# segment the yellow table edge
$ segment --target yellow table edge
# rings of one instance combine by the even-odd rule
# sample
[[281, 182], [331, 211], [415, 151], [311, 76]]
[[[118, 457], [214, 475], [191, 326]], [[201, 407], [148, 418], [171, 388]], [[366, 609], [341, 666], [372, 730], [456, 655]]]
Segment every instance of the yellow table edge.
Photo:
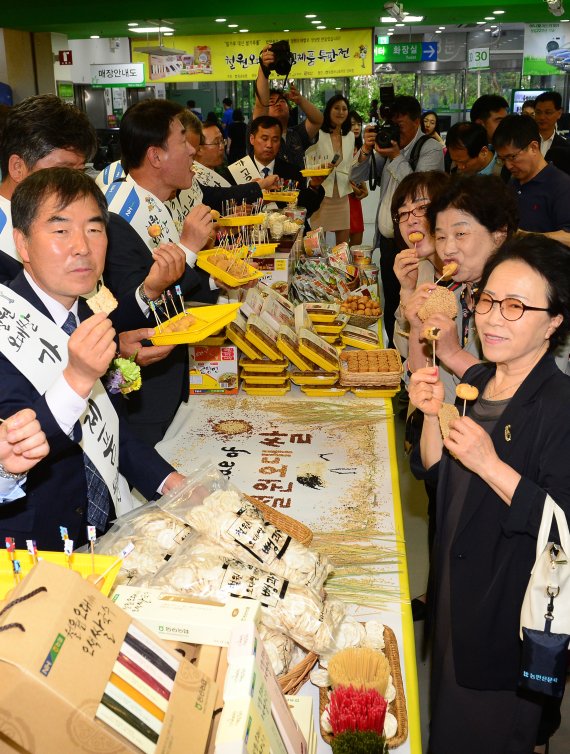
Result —
[[414, 631], [409, 591], [409, 582], [407, 564], [402, 511], [396, 450], [396, 442], [393, 409], [391, 400], [385, 399], [385, 405], [389, 418], [387, 422], [390, 467], [393, 495], [393, 505], [395, 526], [397, 539], [401, 542], [398, 546], [404, 556], [402, 560], [402, 568], [399, 576], [401, 593], [403, 601], [401, 605], [402, 629], [404, 646], [403, 650], [405, 666], [405, 681], [406, 689], [409, 738], [411, 754], [422, 754], [421, 729], [419, 710], [419, 698]]

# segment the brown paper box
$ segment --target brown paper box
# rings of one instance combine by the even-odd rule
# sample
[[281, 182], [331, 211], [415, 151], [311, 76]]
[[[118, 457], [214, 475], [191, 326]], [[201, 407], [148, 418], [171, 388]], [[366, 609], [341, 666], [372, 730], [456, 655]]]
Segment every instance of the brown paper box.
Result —
[[14, 628], [0, 632], [0, 752], [27, 752], [34, 754], [137, 754], [141, 749], [95, 718], [95, 714], [127, 631], [131, 623], [168, 653], [180, 661], [155, 754], [188, 754], [189, 750], [201, 752], [206, 748], [217, 691], [215, 683], [201, 671], [172, 651], [171, 647], [128, 616], [75, 572], [42, 560], [10, 595], [13, 601], [42, 587], [47, 589], [15, 605], [0, 617], [0, 628], [18, 622], [25, 630]]

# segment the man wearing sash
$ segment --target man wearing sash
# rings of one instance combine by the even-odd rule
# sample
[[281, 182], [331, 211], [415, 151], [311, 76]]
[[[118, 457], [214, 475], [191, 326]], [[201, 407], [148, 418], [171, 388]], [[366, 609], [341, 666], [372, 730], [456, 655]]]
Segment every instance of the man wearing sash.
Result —
[[55, 168], [37, 171], [18, 185], [12, 198], [12, 215], [16, 247], [24, 263], [24, 271], [8, 284], [0, 287], [0, 415], [7, 416], [27, 406], [35, 411], [50, 447], [49, 455], [26, 473], [24, 488], [26, 496], [0, 506], [0, 536], [35, 539], [39, 549], [57, 549], [61, 546], [58, 526], [65, 526], [76, 546], [86, 541], [86, 525], [94, 525], [102, 533], [115, 514], [129, 509], [128, 488], [121, 474], [149, 500], [175, 487], [184, 479], [152, 449], [133, 436], [126, 422], [117, 416], [99, 378], [105, 374], [116, 349], [112, 324], [103, 313], [92, 315], [81, 295], [92, 290], [103, 269], [107, 242], [106, 230], [108, 215], [104, 197], [90, 178], [75, 169]]
[[[29, 174], [48, 167], [66, 167], [83, 170], [86, 162], [95, 151], [96, 135], [85, 114], [73, 105], [65, 103], [54, 95], [41, 95], [27, 98], [11, 109], [4, 128], [0, 142], [1, 167], [3, 178], [0, 188], [0, 281], [11, 280], [22, 271], [22, 263], [14, 242], [11, 214], [11, 199], [17, 185]], [[144, 282], [143, 293], [150, 297], [158, 296], [179, 277], [183, 269], [184, 260], [181, 251], [174, 247], [162, 247], [155, 253], [154, 264]], [[118, 332], [148, 326], [147, 315], [148, 307], [138, 292], [119, 301], [119, 306], [110, 316]]]
[[[214, 243], [215, 231], [209, 206], [197, 204], [186, 215], [177, 193], [191, 187], [194, 174], [192, 169], [194, 150], [187, 140], [185, 129], [179, 118], [181, 106], [165, 100], [146, 100], [129, 108], [121, 121], [120, 136], [122, 164], [128, 176], [124, 180], [111, 183], [105, 192], [110, 211], [109, 240], [104, 279], [117, 298], [128, 295], [138, 287], [148, 273], [153, 259], [152, 252], [162, 241], [176, 243], [186, 254], [186, 268], [179, 282], [185, 299], [216, 304], [220, 291], [216, 282], [196, 266], [197, 253], [203, 248]], [[139, 437], [152, 444], [162, 439], [178, 408], [189, 397], [189, 364], [187, 346], [177, 346], [165, 359], [146, 367], [142, 389], [130, 397], [126, 408], [129, 422]]]

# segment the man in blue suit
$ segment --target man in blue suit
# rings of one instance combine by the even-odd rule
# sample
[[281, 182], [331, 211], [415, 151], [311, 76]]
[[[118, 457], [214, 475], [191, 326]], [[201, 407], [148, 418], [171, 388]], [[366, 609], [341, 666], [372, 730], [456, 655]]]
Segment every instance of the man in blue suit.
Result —
[[0, 416], [8, 416], [23, 408], [33, 408], [50, 445], [49, 455], [20, 478], [21, 496], [0, 506], [0, 537], [33, 538], [40, 549], [60, 549], [59, 526], [65, 526], [77, 546], [86, 540], [86, 524], [96, 525], [100, 533], [105, 530], [118, 505], [129, 506], [119, 472], [149, 500], [180, 485], [184, 478], [152, 449], [133, 437], [125, 421], [117, 417], [99, 383], [116, 352], [115, 333], [111, 322], [104, 313], [92, 315], [82, 296], [93, 289], [102, 272], [106, 255], [108, 212], [103, 195], [90, 178], [75, 169], [51, 168], [32, 174], [18, 185], [11, 200], [15, 242], [25, 268], [9, 285], [0, 287]]

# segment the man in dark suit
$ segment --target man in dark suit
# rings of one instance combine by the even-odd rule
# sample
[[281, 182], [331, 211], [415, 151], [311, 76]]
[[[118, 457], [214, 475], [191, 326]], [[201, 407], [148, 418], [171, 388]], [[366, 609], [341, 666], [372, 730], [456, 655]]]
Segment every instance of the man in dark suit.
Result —
[[[114, 501], [118, 501], [116, 485], [103, 482], [110, 462], [115, 480], [117, 469], [149, 499], [180, 485], [184, 479], [152, 449], [134, 437], [125, 422], [110, 415], [109, 426], [118, 426], [118, 436], [105, 434], [97, 424], [96, 406], [107, 406], [104, 392], [98, 404], [99, 383], [115, 353], [115, 334], [110, 320], [102, 313], [92, 315], [81, 295], [92, 290], [103, 269], [107, 244], [107, 209], [103, 195], [90, 178], [75, 169], [56, 168], [37, 171], [19, 184], [12, 198], [12, 214], [16, 244], [25, 269], [1, 291], [8, 307], [11, 293], [16, 311], [21, 299], [32, 305], [27, 336], [2, 328], [0, 364], [0, 414], [6, 416], [27, 406], [35, 411], [50, 446], [50, 454], [26, 474], [24, 496], [0, 506], [0, 536], [35, 539], [39, 548], [56, 549], [61, 547], [59, 525], [66, 526], [76, 546], [86, 540], [86, 524], [94, 525], [103, 532], [114, 513]], [[52, 344], [63, 336], [59, 328], [69, 335], [66, 356]], [[48, 389], [37, 389], [50, 368]], [[83, 440], [89, 451], [90, 462], [78, 443]], [[7, 317], [4, 323], [12, 328], [19, 319]], [[102, 434], [88, 446], [88, 433], [95, 437], [100, 430]]]
[[[49, 167], [66, 167], [84, 171], [86, 162], [94, 152], [96, 144], [96, 134], [84, 113], [74, 106], [66, 103], [54, 95], [38, 95], [26, 99], [11, 109], [0, 139], [0, 163], [3, 179], [0, 185], [0, 281], [14, 279], [22, 270], [22, 263], [14, 244], [11, 214], [11, 199], [17, 185], [33, 172]], [[182, 251], [171, 245], [165, 245], [155, 252], [154, 263], [148, 270], [143, 283], [142, 294], [149, 298], [156, 298], [181, 275], [184, 267], [184, 256]], [[118, 332], [141, 328], [149, 325], [145, 312], [147, 308], [139, 294], [135, 292], [120, 299], [118, 308], [110, 315], [113, 325]]]
[[541, 139], [541, 153], [545, 157], [551, 147], [569, 147], [570, 145], [566, 139], [556, 132], [556, 125], [562, 114], [562, 98], [559, 92], [553, 91], [547, 91], [539, 95], [535, 101], [535, 113], [534, 118], [538, 127]]
[[307, 217], [311, 216], [319, 207], [324, 196], [322, 185], [325, 177], [312, 177], [307, 184], [300, 171], [297, 167], [278, 156], [281, 145], [282, 129], [281, 123], [277, 118], [270, 116], [260, 116], [252, 121], [250, 128], [250, 142], [253, 152], [252, 158], [263, 178], [275, 175], [286, 181], [291, 180], [298, 184], [299, 188], [298, 204], [307, 209]]

